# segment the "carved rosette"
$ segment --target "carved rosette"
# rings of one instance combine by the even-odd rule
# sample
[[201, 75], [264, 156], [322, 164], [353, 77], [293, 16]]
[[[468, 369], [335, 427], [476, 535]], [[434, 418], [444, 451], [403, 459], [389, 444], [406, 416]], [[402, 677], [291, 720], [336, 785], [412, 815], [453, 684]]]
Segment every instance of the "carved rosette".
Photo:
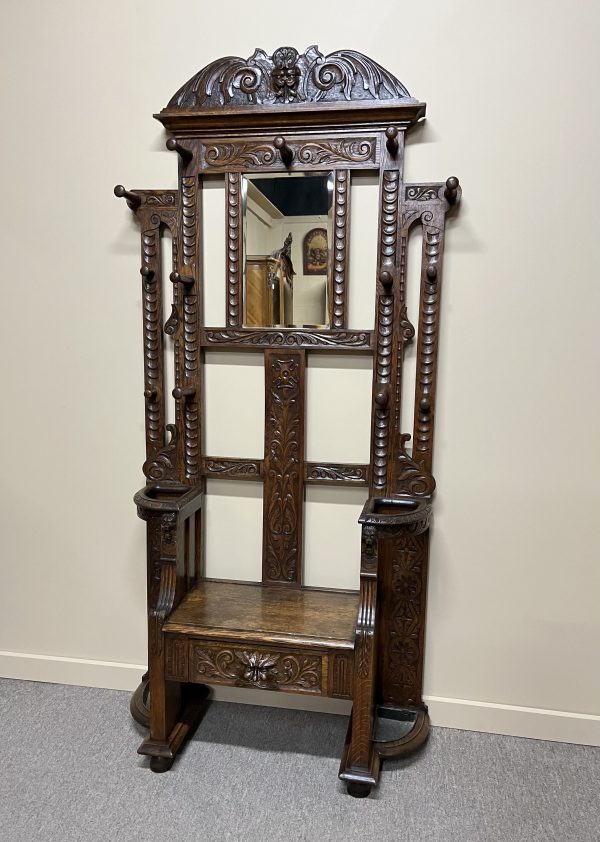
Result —
[[305, 362], [303, 352], [291, 352], [285, 356], [268, 350], [265, 354], [266, 394], [265, 454], [263, 465], [264, 479], [263, 552], [263, 580], [297, 584], [300, 575], [301, 555], [303, 468], [304, 386], [304, 370]]
[[313, 45], [302, 54], [291, 47], [280, 47], [270, 56], [258, 48], [247, 60], [240, 57], [227, 57], [214, 61], [191, 78], [170, 100], [168, 109], [184, 108], [189, 109], [230, 105], [246, 105], [270, 103], [310, 102], [346, 100], [399, 100], [409, 103], [416, 102], [401, 83], [390, 73], [367, 56], [352, 50], [340, 50], [325, 56]]

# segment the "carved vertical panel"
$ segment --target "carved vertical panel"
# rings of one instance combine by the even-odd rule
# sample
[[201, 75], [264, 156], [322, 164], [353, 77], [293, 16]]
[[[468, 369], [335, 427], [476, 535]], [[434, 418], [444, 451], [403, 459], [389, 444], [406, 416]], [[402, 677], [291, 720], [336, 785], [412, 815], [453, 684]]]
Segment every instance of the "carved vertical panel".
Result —
[[419, 534], [412, 534], [408, 530], [402, 532], [399, 536], [382, 541], [381, 564], [383, 582], [381, 611], [382, 635], [389, 643], [380, 653], [379, 683], [380, 689], [378, 694], [382, 702], [408, 706], [421, 704], [423, 669], [424, 643], [429, 537], [429, 530]]
[[184, 637], [167, 636], [165, 650], [165, 679], [172, 680], [188, 682], [188, 640]]
[[144, 276], [142, 284], [143, 307], [145, 391], [146, 399], [146, 428], [148, 445], [152, 449], [163, 444], [164, 436], [164, 413], [162, 400], [163, 384], [162, 357], [163, 346], [161, 327], [162, 306], [161, 299], [161, 269], [159, 248], [160, 228], [160, 218], [154, 214], [149, 221], [151, 226], [142, 231], [142, 267], [150, 273]]
[[182, 227], [183, 261], [184, 266], [188, 266], [196, 261], [197, 242], [197, 232], [196, 228], [197, 212], [197, 176], [184, 176], [181, 180], [182, 214]]
[[377, 602], [377, 579], [361, 577], [359, 612], [356, 634], [355, 651], [354, 680], [352, 720], [352, 736], [349, 754], [349, 763], [352, 767], [369, 768], [372, 750], [373, 703], [375, 663], [375, 622]]
[[332, 658], [331, 683], [330, 696], [340, 698], [352, 698], [353, 682], [353, 659], [351, 654], [340, 654], [336, 653]]
[[350, 174], [348, 170], [335, 170], [333, 217], [332, 286], [330, 323], [332, 328], [345, 328], [347, 319], [347, 265], [350, 199]]
[[242, 256], [243, 231], [242, 208], [241, 174], [228, 172], [225, 178], [226, 189], [227, 261], [227, 294], [226, 323], [228, 327], [241, 326], [243, 310], [242, 306], [243, 298], [242, 281], [243, 275]]
[[443, 247], [444, 228], [443, 216], [438, 217], [434, 212], [428, 211], [422, 215], [423, 233], [423, 243], [418, 342], [417, 351], [415, 405], [413, 443], [413, 458], [425, 471], [430, 472], [432, 467], [433, 437], [440, 308], [441, 272], [441, 255]]
[[195, 482], [199, 476], [200, 452], [200, 421], [201, 383], [199, 333], [200, 297], [200, 269], [198, 244], [201, 233], [201, 226], [198, 177], [194, 175], [181, 177], [182, 212], [181, 217], [182, 265], [177, 269], [186, 277], [193, 277], [195, 282], [191, 287], [184, 287], [180, 284], [175, 284], [175, 294], [182, 317], [182, 324], [179, 361], [176, 380], [178, 386], [194, 385], [196, 389], [194, 395], [183, 401], [178, 401], [178, 428], [181, 432], [182, 481]]
[[305, 355], [303, 351], [280, 352], [268, 350], [265, 354], [265, 449], [263, 466], [264, 482], [263, 525], [263, 582], [278, 582], [294, 585], [301, 584], [302, 521], [304, 458], [304, 403]]
[[[390, 392], [392, 373], [394, 342], [394, 297], [393, 290], [396, 274], [396, 261], [400, 186], [401, 180], [399, 170], [388, 170], [383, 172], [381, 186], [380, 238], [378, 269], [376, 319], [375, 331], [376, 335], [374, 369], [371, 459], [371, 490], [373, 494], [384, 493], [387, 485], [390, 448], [390, 400], [393, 396]], [[388, 277], [388, 283], [382, 283], [382, 277]]]

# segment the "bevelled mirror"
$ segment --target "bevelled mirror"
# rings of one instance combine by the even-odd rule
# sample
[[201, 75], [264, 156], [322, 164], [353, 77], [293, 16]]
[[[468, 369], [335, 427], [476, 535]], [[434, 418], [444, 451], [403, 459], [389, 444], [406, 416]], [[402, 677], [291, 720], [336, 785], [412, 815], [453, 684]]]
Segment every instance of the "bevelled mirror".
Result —
[[330, 247], [332, 234], [333, 172], [294, 172], [247, 174], [242, 179], [244, 223], [244, 325], [266, 327], [329, 327], [331, 270]]

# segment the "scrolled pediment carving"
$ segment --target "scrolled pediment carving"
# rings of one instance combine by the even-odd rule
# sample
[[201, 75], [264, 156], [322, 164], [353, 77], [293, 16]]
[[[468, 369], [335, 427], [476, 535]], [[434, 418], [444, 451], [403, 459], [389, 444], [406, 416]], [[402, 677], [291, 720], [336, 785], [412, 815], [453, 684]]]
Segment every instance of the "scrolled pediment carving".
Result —
[[316, 46], [311, 46], [301, 55], [294, 47], [280, 47], [270, 56], [259, 48], [247, 59], [231, 56], [218, 59], [201, 70], [176, 92], [168, 104], [168, 108], [198, 109], [222, 106], [240, 106], [270, 104], [283, 104], [326, 101], [399, 100], [412, 103], [416, 101], [397, 78], [364, 54], [350, 50], [339, 50], [324, 56]]

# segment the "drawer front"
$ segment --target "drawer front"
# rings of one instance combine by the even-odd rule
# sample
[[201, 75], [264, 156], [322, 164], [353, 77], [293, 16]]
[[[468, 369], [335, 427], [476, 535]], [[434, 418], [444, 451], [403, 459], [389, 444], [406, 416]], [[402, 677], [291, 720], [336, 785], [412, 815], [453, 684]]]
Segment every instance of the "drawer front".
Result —
[[315, 653], [284, 650], [277, 647], [258, 647], [199, 640], [189, 640], [189, 682], [216, 684], [322, 695], [327, 695], [327, 657]]

